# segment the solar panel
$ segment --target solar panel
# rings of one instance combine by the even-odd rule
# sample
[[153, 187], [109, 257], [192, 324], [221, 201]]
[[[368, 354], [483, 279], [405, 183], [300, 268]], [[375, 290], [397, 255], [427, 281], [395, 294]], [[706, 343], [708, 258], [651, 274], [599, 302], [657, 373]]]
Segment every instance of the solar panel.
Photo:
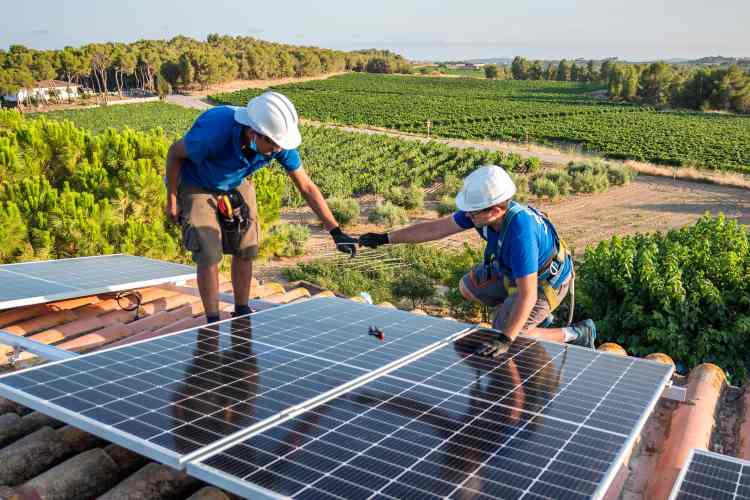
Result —
[[[81, 356], [72, 360], [49, 364], [0, 377], [0, 394], [23, 404], [164, 463], [177, 467], [237, 434], [274, 420], [282, 414], [375, 373], [371, 366], [383, 370], [468, 328], [465, 324], [355, 303], [343, 299], [321, 298], [274, 308], [245, 317]], [[386, 330], [383, 342], [366, 333], [371, 322]]]
[[195, 277], [195, 269], [190, 266], [127, 255], [109, 255], [0, 265], [0, 310], [27, 305], [42, 303], [94, 294], [119, 291], [171, 282], [183, 281]]
[[221, 448], [206, 457], [188, 464], [189, 474], [243, 496], [291, 496], [298, 498], [479, 498], [570, 499], [601, 498], [610, 483], [626, 450], [631, 446], [672, 373], [672, 367], [645, 360], [619, 357], [591, 350], [523, 339], [515, 343], [507, 354], [494, 361], [472, 354], [483, 335], [469, 334], [406, 365], [321, 404]]
[[750, 462], [700, 449], [693, 449], [674, 486], [670, 500], [750, 500]]

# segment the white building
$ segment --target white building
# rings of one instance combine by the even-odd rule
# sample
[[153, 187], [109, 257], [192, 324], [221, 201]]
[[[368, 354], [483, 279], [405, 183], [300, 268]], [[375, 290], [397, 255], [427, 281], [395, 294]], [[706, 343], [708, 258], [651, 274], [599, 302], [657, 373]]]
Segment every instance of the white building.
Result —
[[16, 104], [21, 101], [25, 101], [29, 97], [40, 100], [46, 103], [52, 100], [66, 101], [69, 99], [74, 99], [78, 97], [78, 85], [72, 84], [58, 80], [43, 80], [35, 83], [32, 88], [21, 88], [15, 94], [2, 96], [5, 101]]

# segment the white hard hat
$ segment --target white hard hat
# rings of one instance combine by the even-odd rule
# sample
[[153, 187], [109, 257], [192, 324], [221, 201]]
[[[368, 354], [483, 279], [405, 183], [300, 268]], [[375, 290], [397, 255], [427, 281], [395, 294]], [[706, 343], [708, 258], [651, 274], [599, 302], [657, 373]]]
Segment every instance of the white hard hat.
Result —
[[495, 165], [484, 165], [472, 172], [464, 179], [463, 186], [456, 197], [457, 208], [462, 211], [475, 211], [485, 209], [503, 202], [512, 198], [516, 191], [516, 187], [509, 175], [503, 168]]
[[284, 150], [295, 149], [301, 144], [301, 137], [298, 127], [298, 117], [295, 107], [288, 98], [277, 92], [268, 91], [250, 100], [246, 107], [236, 107], [234, 117], [237, 122], [247, 126], [259, 133], [268, 137]]

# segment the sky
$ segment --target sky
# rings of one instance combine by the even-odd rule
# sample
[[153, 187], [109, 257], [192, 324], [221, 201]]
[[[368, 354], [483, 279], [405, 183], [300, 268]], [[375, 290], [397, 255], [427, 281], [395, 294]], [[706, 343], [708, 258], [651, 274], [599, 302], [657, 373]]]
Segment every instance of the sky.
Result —
[[522, 56], [533, 59], [588, 58], [617, 57], [628, 60], [645, 60], [700, 57], [714, 55], [750, 57], [750, 0], [513, 0], [385, 0], [364, 2], [356, 0], [276, 0], [267, 2], [231, 0], [129, 0], [124, 2], [73, 0], [34, 0], [13, 3], [12, 9], [5, 8], [0, 23], [0, 49], [15, 43], [38, 49], [53, 49], [107, 41], [130, 42], [141, 39], [166, 39], [180, 34], [203, 40], [210, 33], [251, 36], [269, 41], [346, 50], [369, 48], [389, 49], [415, 60], [449, 60]]

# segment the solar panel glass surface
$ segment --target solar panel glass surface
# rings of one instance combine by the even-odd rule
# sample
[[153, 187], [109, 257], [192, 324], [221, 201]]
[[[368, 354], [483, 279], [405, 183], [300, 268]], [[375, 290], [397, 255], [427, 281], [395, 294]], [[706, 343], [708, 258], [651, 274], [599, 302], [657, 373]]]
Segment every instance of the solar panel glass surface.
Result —
[[[472, 355], [483, 335], [470, 335], [366, 384], [188, 466], [189, 473], [245, 496], [262, 491], [301, 498], [539, 498], [581, 499], [599, 496], [619, 464], [619, 458], [637, 433], [672, 371], [669, 366], [548, 343], [517, 341], [509, 353], [496, 361]], [[608, 411], [613, 412], [614, 426], [604, 421]]]
[[[426, 347], [467, 327], [458, 322], [418, 317], [404, 312], [358, 304], [352, 309], [343, 308], [341, 299], [316, 299], [307, 302], [280, 307], [206, 328], [195, 329], [35, 368], [0, 378], [0, 394], [168, 464], [179, 466], [193, 454], [223, 439], [368, 374], [370, 366], [386, 364]], [[363, 317], [389, 327], [390, 335], [382, 342], [367, 334], [366, 323], [358, 323]], [[305, 336], [315, 337], [316, 342], [300, 351], [292, 340], [304, 340]], [[351, 359], [341, 358], [346, 351]]]
[[10, 264], [0, 266], [0, 309], [64, 299], [86, 295], [127, 289], [189, 279], [195, 277], [195, 269], [190, 266], [127, 255], [110, 255]]
[[676, 483], [670, 499], [675, 500], [750, 500], [750, 462], [703, 450], [695, 449], [691, 455]]

